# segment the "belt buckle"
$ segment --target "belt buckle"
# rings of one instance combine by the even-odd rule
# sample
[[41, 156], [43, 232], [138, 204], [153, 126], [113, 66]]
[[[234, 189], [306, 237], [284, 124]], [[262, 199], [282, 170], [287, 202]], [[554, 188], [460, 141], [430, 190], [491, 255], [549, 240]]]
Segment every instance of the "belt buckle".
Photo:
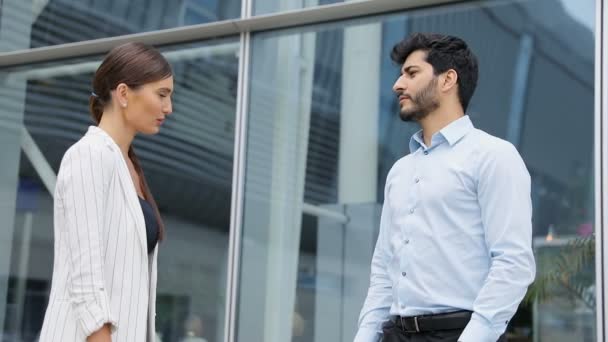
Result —
[[409, 333], [420, 333], [420, 330], [418, 322], [418, 316], [414, 316], [413, 318], [414, 320], [414, 324], [415, 330], [408, 330], [407, 331], [406, 326], [404, 323], [404, 318], [401, 316], [399, 316], [401, 323], [402, 328], [404, 332]]

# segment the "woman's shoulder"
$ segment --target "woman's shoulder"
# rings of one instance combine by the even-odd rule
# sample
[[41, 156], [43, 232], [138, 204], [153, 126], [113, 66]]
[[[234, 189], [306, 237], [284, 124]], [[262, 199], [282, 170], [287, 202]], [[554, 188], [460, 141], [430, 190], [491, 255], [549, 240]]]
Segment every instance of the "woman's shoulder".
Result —
[[114, 168], [116, 161], [116, 153], [115, 148], [104, 135], [98, 134], [93, 128], [99, 129], [93, 126], [91, 126], [85, 135], [67, 149], [64, 155], [61, 163], [61, 167], [67, 167], [73, 163], [73, 161], [88, 162], [96, 167], [109, 168]]
[[[67, 149], [62, 159], [57, 176], [56, 193], [59, 198], [67, 185], [71, 184], [75, 184], [79, 186], [85, 186], [85, 184], [93, 184], [93, 179], [98, 178], [103, 181], [97, 183], [107, 187], [117, 168], [117, 153], [102, 135], [96, 134], [91, 134], [90, 128], [87, 133]], [[118, 158], [120, 158], [120, 152], [118, 152]]]

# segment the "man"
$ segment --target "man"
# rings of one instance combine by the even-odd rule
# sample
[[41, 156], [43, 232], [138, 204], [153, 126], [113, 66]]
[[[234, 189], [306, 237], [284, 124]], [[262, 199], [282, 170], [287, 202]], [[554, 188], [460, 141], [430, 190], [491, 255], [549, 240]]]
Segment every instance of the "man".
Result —
[[476, 86], [478, 73], [477, 60], [464, 41], [456, 37], [434, 34], [416, 34], [394, 46], [391, 58], [402, 66], [401, 73], [393, 88], [399, 99], [401, 120], [418, 122], [422, 129], [410, 139], [410, 154], [395, 162], [387, 177], [379, 234], [371, 265], [371, 283], [360, 317], [356, 342], [375, 342], [381, 340], [387, 342], [457, 341], [468, 342], [484, 342], [505, 341], [504, 332], [535, 275], [535, 265], [531, 244], [531, 215], [530, 176], [514, 145], [475, 128], [465, 112]]

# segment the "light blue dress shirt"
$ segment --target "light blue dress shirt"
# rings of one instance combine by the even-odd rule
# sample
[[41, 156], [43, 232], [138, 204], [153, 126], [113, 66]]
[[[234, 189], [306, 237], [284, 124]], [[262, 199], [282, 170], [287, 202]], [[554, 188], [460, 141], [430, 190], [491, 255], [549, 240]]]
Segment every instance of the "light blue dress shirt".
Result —
[[512, 144], [475, 128], [467, 115], [463, 116], [433, 135], [430, 148], [425, 145], [420, 131], [410, 139], [410, 154], [396, 162], [387, 175], [379, 234], [372, 261], [370, 287], [361, 313], [355, 342], [374, 342], [379, 340], [382, 325], [391, 315], [408, 316], [464, 310], [473, 311], [472, 319], [464, 330], [459, 340], [465, 342], [495, 342], [505, 330], [535, 276], [535, 263], [532, 248], [530, 177], [522, 159]]

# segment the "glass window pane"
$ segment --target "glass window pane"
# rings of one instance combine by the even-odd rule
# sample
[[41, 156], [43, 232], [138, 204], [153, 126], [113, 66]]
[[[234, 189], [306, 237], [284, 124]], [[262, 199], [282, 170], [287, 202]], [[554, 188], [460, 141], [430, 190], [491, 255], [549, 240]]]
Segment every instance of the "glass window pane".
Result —
[[[175, 84], [173, 111], [157, 136], [137, 136], [134, 145], [166, 226], [166, 238], [159, 247], [156, 329], [163, 341], [178, 341], [187, 336], [196, 336], [212, 341], [223, 341], [226, 292], [227, 256], [229, 231], [238, 61], [237, 56], [238, 40], [231, 40], [164, 47], [162, 51], [173, 66]], [[11, 218], [10, 228], [1, 232], [7, 236], [0, 241], [1, 265], [0, 292], [0, 339], [8, 341], [34, 341], [40, 331], [50, 291], [53, 262], [53, 200], [49, 192], [62, 157], [67, 148], [82, 136], [92, 122], [88, 113], [88, 102], [93, 74], [102, 57], [87, 58], [9, 70], [3, 74], [3, 91], [11, 94], [1, 98], [3, 108], [16, 108], [10, 115], [23, 113], [25, 127], [33, 139], [33, 145], [23, 146], [19, 164], [19, 139], [11, 139], [6, 151], [17, 151], [1, 160], [14, 169], [14, 179], [10, 178], [11, 184], [1, 184], [2, 189], [12, 190], [13, 198], [1, 207], [3, 218]], [[0, 127], [9, 127], [10, 120], [3, 118]], [[2, 134], [1, 139], [7, 139], [11, 136]]]
[[32, 48], [97, 39], [205, 23], [237, 18], [241, 15], [241, 0], [181, 0], [175, 1], [153, 0], [46, 0], [42, 1], [28, 0], [3, 0], [0, 15], [0, 52]]
[[[554, 0], [542, 0], [444, 6], [361, 20], [257, 34], [253, 36], [248, 128], [244, 218], [237, 330], [237, 341], [351, 341], [356, 333], [358, 317], [369, 286], [370, 263], [378, 232], [386, 175], [395, 162], [408, 153], [409, 137], [420, 128], [415, 124], [400, 122], [397, 100], [392, 88], [400, 69], [389, 57], [393, 45], [412, 32], [438, 32], [463, 37], [479, 58], [480, 79], [468, 111], [475, 126], [516, 145], [532, 177], [533, 240], [538, 276], [528, 301], [523, 301], [507, 330], [509, 341], [595, 341], [594, 206], [593, 156], [594, 116], [594, 1], [573, 2]], [[543, 282], [551, 271], [564, 276], [562, 280]], [[533, 297], [540, 289], [545, 295]]]
[[304, 0], [306, 1], [298, 0], [253, 0], [253, 15], [259, 15], [300, 9], [335, 3], [345, 2], [343, 0]]

